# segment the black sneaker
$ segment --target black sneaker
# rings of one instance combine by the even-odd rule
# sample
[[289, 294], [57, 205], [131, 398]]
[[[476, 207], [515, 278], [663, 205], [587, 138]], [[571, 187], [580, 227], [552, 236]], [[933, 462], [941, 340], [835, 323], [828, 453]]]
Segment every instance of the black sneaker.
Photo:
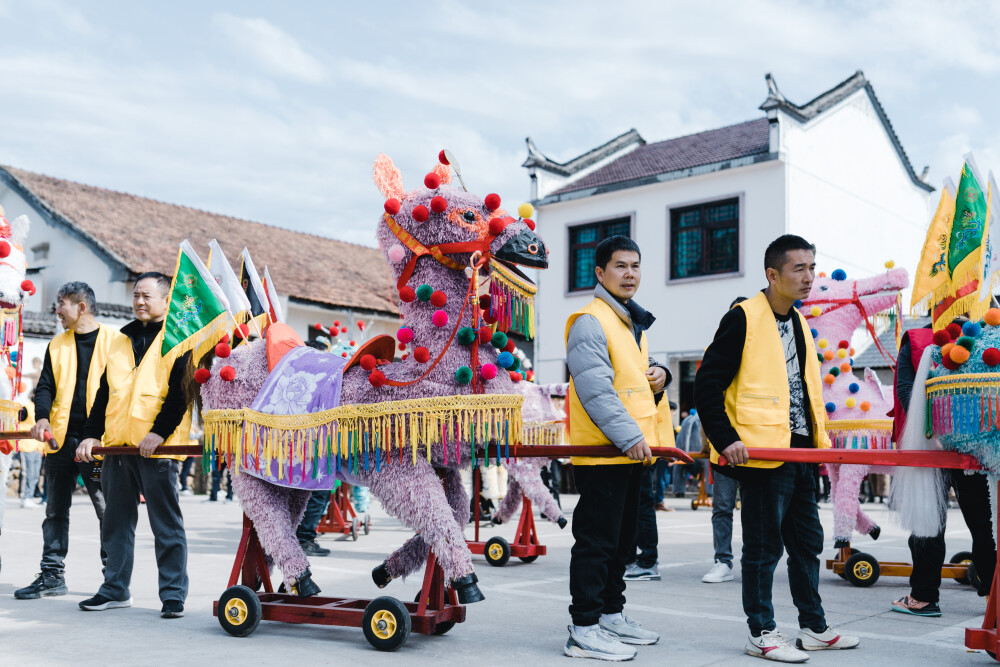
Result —
[[322, 547], [314, 540], [306, 540], [299, 543], [305, 555], [310, 556], [323, 557], [331, 555], [331, 550]]
[[41, 597], [48, 597], [64, 595], [67, 593], [67, 588], [64, 578], [58, 574], [44, 572], [37, 575], [36, 579], [29, 585], [14, 592], [15, 599], [37, 599]]
[[100, 611], [118, 608], [127, 608], [132, 606], [132, 598], [123, 601], [117, 600], [113, 600], [98, 593], [93, 597], [79, 603], [80, 609], [86, 611]]
[[182, 602], [174, 600], [168, 600], [163, 603], [161, 610], [161, 617], [167, 619], [176, 618], [180, 618], [184, 616], [184, 606]]

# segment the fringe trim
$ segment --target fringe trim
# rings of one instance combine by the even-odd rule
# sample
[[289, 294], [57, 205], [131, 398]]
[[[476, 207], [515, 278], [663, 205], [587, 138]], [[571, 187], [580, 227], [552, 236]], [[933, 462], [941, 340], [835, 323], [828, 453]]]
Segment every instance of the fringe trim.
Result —
[[865, 450], [874, 449], [887, 450], [896, 448], [892, 440], [893, 421], [888, 419], [861, 420], [827, 420], [827, 427], [828, 433], [834, 448], [843, 449], [860, 449]]
[[414, 465], [418, 457], [431, 461], [432, 449], [440, 446], [445, 463], [451, 458], [460, 463], [463, 450], [477, 464], [477, 448], [484, 450], [487, 467], [491, 456], [490, 445], [495, 443], [495, 461], [510, 460], [510, 446], [517, 447], [522, 436], [521, 408], [522, 395], [458, 395], [340, 406], [326, 411], [297, 415], [275, 415], [244, 409], [206, 411], [203, 415], [206, 448], [214, 468], [225, 460], [237, 473], [241, 467], [271, 473], [274, 460], [278, 462], [279, 478], [294, 483], [292, 468], [299, 467], [295, 479], [332, 474], [346, 466], [349, 471], [379, 471], [383, 465], [390, 465], [394, 456], [400, 464], [408, 458]]
[[985, 374], [961, 374], [928, 379], [926, 383], [927, 402], [926, 433], [933, 434], [977, 435], [1000, 429], [1000, 373]]
[[521, 445], [533, 446], [556, 445], [562, 445], [564, 441], [565, 424], [561, 419], [552, 421], [524, 423], [522, 433]]
[[529, 340], [533, 339], [535, 335], [534, 296], [537, 292], [537, 286], [525, 280], [497, 261], [491, 261], [490, 274], [491, 315], [496, 318], [497, 326], [503, 331], [513, 330], [519, 332]]
[[201, 329], [169, 350], [162, 357], [163, 361], [168, 365], [188, 351], [192, 351], [191, 363], [195, 364], [228, 333], [231, 328], [231, 322], [228, 312], [224, 311]]

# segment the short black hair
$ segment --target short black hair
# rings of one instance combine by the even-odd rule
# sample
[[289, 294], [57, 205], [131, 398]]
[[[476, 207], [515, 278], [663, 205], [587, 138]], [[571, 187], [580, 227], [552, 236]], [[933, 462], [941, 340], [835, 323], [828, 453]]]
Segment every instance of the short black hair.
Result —
[[631, 238], [621, 235], [614, 235], [603, 240], [597, 245], [595, 253], [595, 266], [605, 269], [610, 261], [614, 252], [620, 250], [633, 251], [637, 253], [641, 259], [641, 253], [638, 245]]
[[815, 246], [799, 236], [791, 234], [785, 234], [772, 241], [765, 251], [764, 260], [765, 270], [772, 268], [780, 273], [782, 268], [787, 262], [787, 252], [795, 250], [808, 250], [815, 254], [816, 250]]
[[154, 279], [164, 296], [167, 296], [170, 290], [171, 282], [170, 277], [162, 273], [153, 271], [149, 271], [140, 274], [135, 281], [136, 285], [143, 280], [148, 279]]
[[96, 314], [96, 297], [94, 291], [87, 283], [79, 281], [72, 281], [61, 286], [57, 292], [56, 297], [57, 301], [67, 297], [72, 304], [85, 303], [88, 313]]
[[748, 300], [748, 298], [743, 296], [737, 296], [731, 303], [729, 307], [730, 310], [739, 304], [743, 302]]

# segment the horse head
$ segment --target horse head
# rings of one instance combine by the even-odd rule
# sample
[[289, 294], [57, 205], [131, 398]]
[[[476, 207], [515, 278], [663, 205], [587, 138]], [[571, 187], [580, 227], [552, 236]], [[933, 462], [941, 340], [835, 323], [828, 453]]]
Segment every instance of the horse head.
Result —
[[12, 310], [24, 305], [29, 295], [34, 294], [35, 289], [31, 282], [25, 279], [26, 271], [26, 261], [23, 248], [30, 226], [30, 222], [27, 216], [21, 215], [8, 224], [0, 208], [0, 308]]

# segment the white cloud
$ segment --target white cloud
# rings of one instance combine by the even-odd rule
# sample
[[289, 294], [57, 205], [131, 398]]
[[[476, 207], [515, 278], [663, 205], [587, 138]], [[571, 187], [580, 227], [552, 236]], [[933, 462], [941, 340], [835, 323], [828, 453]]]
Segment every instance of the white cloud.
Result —
[[295, 38], [263, 18], [244, 18], [225, 13], [218, 13], [212, 18], [215, 24], [237, 49], [267, 71], [276, 75], [307, 83], [320, 83], [326, 78], [326, 69], [320, 61], [306, 52]]
[[61, 0], [32, 0], [31, 5], [34, 9], [44, 14], [46, 18], [62, 26], [72, 32], [87, 36], [93, 36], [99, 33], [79, 9]]

